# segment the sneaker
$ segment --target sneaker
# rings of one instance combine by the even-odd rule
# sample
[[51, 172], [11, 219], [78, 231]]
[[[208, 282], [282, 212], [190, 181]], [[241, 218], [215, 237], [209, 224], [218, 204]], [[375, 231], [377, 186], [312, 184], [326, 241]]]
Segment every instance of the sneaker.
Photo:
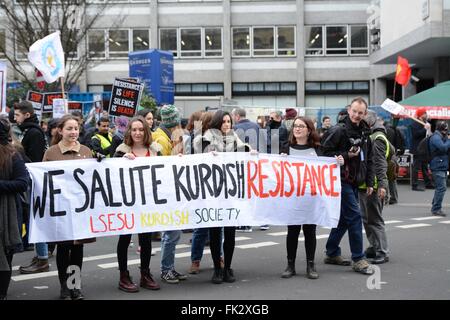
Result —
[[226, 269], [225, 271], [224, 269], [223, 280], [224, 282], [231, 283], [235, 282], [235, 280], [234, 273], [232, 269]]
[[200, 261], [193, 261], [189, 270], [189, 274], [198, 274], [200, 270]]
[[172, 270], [172, 272], [178, 279], [179, 280], [185, 280], [189, 277], [185, 274], [182, 274], [176, 271], [177, 270]]
[[364, 253], [367, 259], [368, 258], [375, 258], [376, 254], [376, 253], [373, 247], [368, 247], [364, 252]]
[[442, 210], [438, 210], [440, 211], [432, 212], [432, 215], [446, 217], [446, 215]]
[[80, 289], [72, 289], [74, 290], [70, 290], [71, 299], [74, 300], [84, 300], [84, 296], [81, 291]]
[[221, 284], [223, 281], [223, 269], [215, 269], [213, 275], [212, 280], [211, 278], [212, 283], [217, 284]]
[[324, 258], [324, 263], [327, 264], [339, 265], [344, 266], [350, 266], [352, 261], [342, 258], [342, 256], [336, 256], [334, 257], [326, 256], [325, 260]]
[[161, 278], [164, 282], [166, 282], [170, 284], [175, 284], [179, 283], [179, 281], [178, 277], [174, 274], [173, 274], [172, 270], [167, 271], [163, 272], [162, 271]]
[[270, 229], [269, 225], [262, 225], [261, 227], [260, 225], [260, 230], [263, 231], [269, 230]]
[[356, 262], [353, 262], [352, 267], [355, 272], [361, 273], [367, 275], [372, 275], [374, 272], [373, 268], [371, 266], [365, 259], [362, 259]]
[[60, 294], [60, 299], [63, 300], [71, 300], [71, 293], [69, 289], [68, 289], [66, 285], [65, 285], [61, 287]]

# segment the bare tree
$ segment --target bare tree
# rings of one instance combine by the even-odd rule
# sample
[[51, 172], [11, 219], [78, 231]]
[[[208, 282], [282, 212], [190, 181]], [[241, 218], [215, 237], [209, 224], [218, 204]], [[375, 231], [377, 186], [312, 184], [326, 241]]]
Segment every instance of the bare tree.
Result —
[[[86, 0], [0, 0], [0, 11], [3, 11], [5, 18], [1, 23], [6, 30], [6, 38], [13, 47], [8, 49], [7, 40], [3, 45], [0, 41], [0, 51], [9, 62], [11, 66], [27, 86], [35, 87], [34, 77], [25, 71], [24, 67], [29, 47], [36, 41], [57, 30], [61, 32], [61, 41], [65, 56], [66, 75], [65, 80], [67, 87], [77, 83], [89, 63], [86, 42], [88, 31], [100, 17], [104, 11], [110, 4], [110, 0], [98, 1]], [[47, 84], [47, 90], [57, 89], [59, 82]]]

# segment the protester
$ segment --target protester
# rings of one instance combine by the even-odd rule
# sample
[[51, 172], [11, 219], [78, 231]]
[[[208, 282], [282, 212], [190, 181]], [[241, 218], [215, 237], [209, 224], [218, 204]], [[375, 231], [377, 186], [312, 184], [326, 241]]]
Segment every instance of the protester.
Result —
[[371, 130], [363, 119], [367, 113], [368, 106], [366, 102], [363, 98], [358, 97], [353, 100], [348, 109], [348, 115], [342, 117], [341, 122], [331, 128], [322, 143], [324, 156], [343, 156], [345, 164], [341, 171], [341, 209], [339, 222], [337, 227], [331, 230], [326, 246], [326, 257], [324, 261], [327, 264], [332, 264], [344, 266], [348, 266], [352, 263], [341, 256], [341, 249], [339, 245], [346, 231], [348, 231], [354, 271], [365, 274], [373, 274], [373, 269], [365, 258], [363, 250], [362, 221], [361, 214], [358, 202], [358, 187], [360, 183], [365, 182], [369, 191], [373, 189], [372, 158], [370, 141], [367, 137]]
[[[282, 124], [282, 111], [274, 111], [270, 113], [270, 119], [267, 124], [267, 153], [279, 154], [280, 150], [285, 149], [288, 143], [288, 131], [284, 124]], [[271, 144], [275, 142], [275, 145]]]
[[[149, 126], [143, 117], [139, 116], [129, 120], [125, 134], [124, 141], [117, 149], [114, 157], [124, 157], [133, 161], [136, 157], [145, 157], [158, 156], [160, 148], [157, 144], [153, 142]], [[150, 264], [152, 248], [151, 237], [152, 239], [152, 233], [138, 233], [140, 250], [141, 270], [140, 286], [146, 289], [152, 290], [156, 290], [160, 289], [159, 284], [154, 280], [153, 276], [150, 272]], [[128, 256], [128, 249], [132, 235], [127, 233], [126, 235], [120, 235], [117, 247], [117, 255], [120, 273], [120, 279], [118, 288], [123, 291], [130, 293], [139, 291], [138, 286], [133, 282], [129, 272], [127, 264]]]
[[[405, 151], [405, 139], [403, 134], [397, 126], [399, 118], [393, 119], [393, 123], [388, 122], [386, 121], [384, 125], [386, 129], [386, 134], [389, 141], [394, 147], [396, 152], [395, 153], [396, 156], [403, 155]], [[398, 163], [391, 164], [396, 166], [391, 170], [393, 174], [388, 176], [389, 189], [388, 196], [388, 204], [392, 205], [398, 203], [397, 177], [399, 168]]]
[[143, 109], [138, 111], [137, 115], [143, 117], [147, 123], [151, 131], [153, 132], [155, 128], [154, 127], [155, 122], [154, 121], [154, 116], [150, 109]]
[[[314, 157], [323, 156], [320, 147], [319, 136], [315, 129], [311, 119], [304, 117], [296, 117], [293, 123], [293, 127], [289, 137], [289, 147], [282, 151], [282, 155], [294, 155]], [[286, 241], [287, 257], [288, 264], [286, 270], [282, 273], [282, 278], [290, 278], [296, 274], [295, 267], [295, 263], [298, 244], [298, 238], [303, 225], [289, 225]], [[319, 275], [316, 270], [314, 261], [315, 257], [316, 243], [316, 225], [304, 224], [303, 229], [305, 240], [305, 248], [307, 260], [307, 265], [306, 274], [309, 279], [318, 279]], [[341, 166], [344, 161], [343, 157], [339, 155], [338, 159]]]
[[[42, 130], [39, 125], [39, 121], [31, 103], [27, 101], [23, 101], [14, 105], [14, 113], [15, 119], [22, 134], [19, 139], [25, 151], [26, 156], [33, 162], [41, 162], [47, 146], [44, 132]], [[27, 265], [21, 266], [19, 270], [23, 274], [30, 274], [49, 271], [48, 254], [48, 245], [45, 243], [36, 243], [35, 247], [37, 256], [33, 258], [31, 262]], [[27, 226], [27, 233], [29, 230]]]
[[[225, 152], [250, 151], [250, 147], [240, 140], [238, 136], [232, 131], [232, 119], [230, 114], [219, 109], [212, 117], [210, 128], [205, 132], [203, 142], [203, 148], [204, 152], [213, 152], [216, 156], [218, 152]], [[220, 249], [222, 244], [221, 237], [221, 227], [209, 228], [210, 236], [210, 247], [214, 265], [214, 273], [212, 279], [212, 283], [219, 284], [224, 281], [230, 283], [235, 281], [234, 273], [231, 266], [235, 245], [235, 226], [224, 227], [224, 240], [223, 244], [224, 258], [224, 269], [221, 268], [220, 261]]]
[[[161, 145], [161, 152], [162, 156], [170, 156], [174, 147], [174, 139], [178, 139], [177, 143], [180, 143], [179, 139], [182, 138], [184, 132], [180, 126], [180, 114], [177, 108], [173, 105], [164, 105], [160, 110], [161, 122], [159, 127], [152, 135], [155, 142]], [[163, 231], [161, 239], [161, 279], [168, 283], [174, 284], [179, 283], [180, 280], [186, 280], [188, 276], [175, 270], [175, 252], [176, 246], [180, 239], [181, 235], [181, 230], [172, 230], [168, 231]], [[182, 150], [182, 140], [179, 149]]]
[[322, 119], [322, 123], [321, 127], [318, 132], [319, 132], [320, 139], [330, 128], [331, 126], [331, 118], [328, 116], [324, 116]]
[[430, 168], [432, 172], [432, 176], [436, 186], [432, 202], [431, 214], [445, 217], [446, 215], [442, 210], [442, 204], [447, 187], [447, 173], [449, 165], [449, 157], [448, 153], [450, 149], [450, 140], [448, 140], [448, 124], [444, 121], [439, 121], [436, 125], [436, 129], [429, 141], [429, 146], [431, 155]]
[[412, 190], [417, 191], [422, 191], [426, 190], [422, 187], [419, 187], [418, 178], [418, 173], [420, 169], [425, 183], [425, 188], [430, 189], [434, 189], [433, 183], [431, 178], [428, 173], [428, 164], [426, 160], [423, 155], [419, 154], [417, 148], [420, 142], [427, 136], [431, 135], [431, 124], [427, 120], [427, 116], [426, 109], [423, 107], [416, 109], [416, 118], [426, 123], [423, 125], [413, 120], [411, 125], [412, 143], [412, 147], [410, 153], [413, 154], [412, 174], [411, 178]]
[[97, 127], [95, 133], [91, 138], [90, 147], [93, 153], [94, 157], [98, 158], [99, 157], [103, 157], [110, 158], [113, 154], [111, 150], [112, 148], [113, 137], [109, 130], [109, 118], [101, 117], [97, 122]]
[[11, 126], [8, 120], [4, 117], [0, 117], [0, 205], [0, 219], [1, 223], [0, 230], [0, 300], [6, 300], [8, 290], [12, 273], [12, 261], [14, 253], [16, 253], [22, 244], [21, 234], [21, 226], [18, 216], [23, 214], [20, 211], [20, 194], [27, 190], [29, 182], [29, 176], [23, 159], [11, 143], [12, 142], [11, 133]]
[[293, 108], [286, 108], [285, 113], [285, 118], [282, 122], [286, 128], [289, 134], [291, 133], [293, 126], [294, 121], [297, 116], [297, 110]]
[[359, 199], [362, 215], [364, 228], [370, 245], [365, 251], [366, 256], [372, 264], [381, 264], [389, 261], [389, 251], [384, 220], [382, 214], [384, 202], [388, 187], [388, 179], [387, 175], [388, 167], [388, 162], [395, 154], [395, 149], [387, 138], [385, 127], [378, 121], [375, 111], [369, 110], [366, 115], [365, 120], [371, 129], [371, 133], [370, 138], [372, 146], [372, 160], [373, 172], [375, 176], [373, 188], [373, 192], [366, 187], [365, 183], [359, 186]]
[[[54, 139], [50, 148], [44, 153], [43, 161], [78, 160], [92, 158], [91, 151], [87, 147], [82, 145], [78, 142], [79, 134], [79, 124], [77, 118], [69, 114], [62, 117], [57, 124], [58, 132]], [[64, 300], [80, 300], [84, 298], [80, 288], [68, 289], [67, 282], [68, 277], [67, 268], [72, 265], [78, 266], [80, 270], [82, 269], [83, 253], [83, 243], [88, 242], [83, 240], [73, 240], [69, 241], [57, 242], [57, 252], [56, 259], [59, 279], [61, 287], [60, 298]]]

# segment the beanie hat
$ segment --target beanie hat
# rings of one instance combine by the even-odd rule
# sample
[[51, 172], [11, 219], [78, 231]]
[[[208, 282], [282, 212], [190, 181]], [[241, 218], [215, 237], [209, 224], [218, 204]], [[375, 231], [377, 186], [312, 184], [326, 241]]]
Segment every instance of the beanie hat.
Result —
[[416, 116], [419, 117], [420, 117], [426, 113], [426, 109], [425, 107], [421, 107], [417, 109], [416, 110]]
[[160, 113], [161, 119], [161, 123], [164, 127], [169, 128], [174, 127], [180, 124], [180, 115], [178, 109], [173, 105], [169, 104], [167, 105], [163, 105], [161, 108]]
[[286, 111], [285, 116], [286, 120], [293, 119], [297, 116], [297, 111], [295, 109], [291, 108], [287, 108]]

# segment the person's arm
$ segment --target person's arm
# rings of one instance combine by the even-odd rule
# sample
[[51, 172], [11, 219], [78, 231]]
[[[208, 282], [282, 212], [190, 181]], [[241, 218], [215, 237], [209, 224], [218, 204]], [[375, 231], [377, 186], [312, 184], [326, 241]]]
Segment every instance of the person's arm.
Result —
[[27, 190], [30, 180], [29, 175], [24, 162], [20, 155], [17, 154], [13, 156], [13, 160], [12, 164], [13, 168], [12, 173], [13, 171], [13, 176], [11, 180], [0, 180], [0, 193], [14, 194], [15, 193], [25, 192]]
[[441, 137], [437, 134], [434, 134], [430, 139], [430, 145], [432, 145], [438, 152], [443, 153], [447, 153], [449, 148], [450, 148], [450, 142], [448, 139], [446, 142], [442, 141]]
[[329, 129], [328, 135], [322, 143], [321, 148], [323, 156], [332, 157], [342, 155], [346, 164], [349, 160], [348, 151], [341, 151], [340, 149], [341, 141], [343, 137], [343, 130], [340, 126], [336, 126]]
[[373, 140], [372, 156], [367, 160], [371, 159], [372, 164], [367, 166], [370, 168], [372, 167], [374, 172], [372, 173], [377, 179], [378, 184], [378, 188], [382, 188], [387, 189], [388, 185], [387, 174], [387, 168], [388, 166], [386, 158], [386, 153], [387, 147], [385, 141], [380, 139]]
[[26, 142], [23, 143], [26, 155], [29, 157], [32, 162], [41, 162], [45, 151], [46, 143], [45, 139], [42, 133], [34, 128], [29, 130], [26, 136]]

